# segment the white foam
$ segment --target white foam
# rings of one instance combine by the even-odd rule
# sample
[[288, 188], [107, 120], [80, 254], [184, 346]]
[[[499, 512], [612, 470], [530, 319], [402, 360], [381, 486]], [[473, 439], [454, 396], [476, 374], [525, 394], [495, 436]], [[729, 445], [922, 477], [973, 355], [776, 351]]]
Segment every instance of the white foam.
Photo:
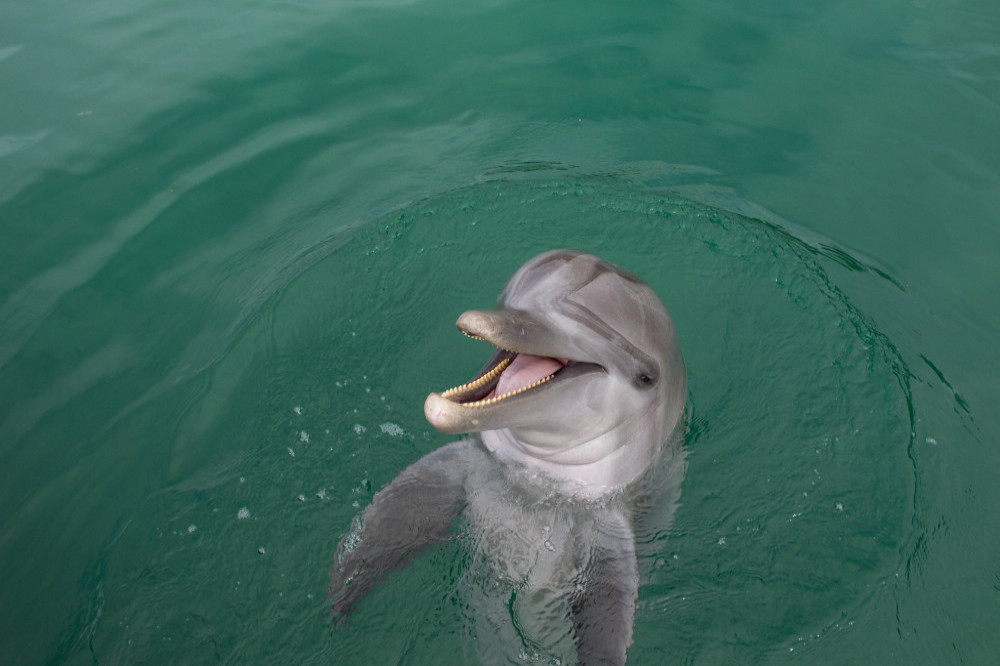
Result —
[[400, 425], [391, 422], [387, 422], [380, 425], [380, 428], [382, 432], [391, 436], [396, 437], [403, 435], [404, 431]]
[[237, 518], [242, 520], [250, 518], [250, 512], [247, 507], [243, 507], [238, 511]]

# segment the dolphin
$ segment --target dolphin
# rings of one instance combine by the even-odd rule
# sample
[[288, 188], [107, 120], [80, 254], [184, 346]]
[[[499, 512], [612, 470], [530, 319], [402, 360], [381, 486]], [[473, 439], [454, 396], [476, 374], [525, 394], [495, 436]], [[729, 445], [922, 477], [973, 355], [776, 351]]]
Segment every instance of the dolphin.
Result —
[[[639, 578], [632, 525], [643, 500], [659, 492], [650, 488], [666, 478], [676, 500], [683, 475], [683, 454], [678, 454], [687, 395], [685, 369], [674, 326], [665, 307], [649, 285], [635, 275], [591, 254], [563, 249], [537, 255], [517, 270], [500, 292], [496, 309], [465, 311], [456, 322], [460, 331], [497, 348], [479, 373], [469, 382], [425, 398], [426, 420], [443, 433], [469, 435], [419, 458], [378, 493], [338, 548], [338, 563], [331, 572], [330, 596], [334, 615], [339, 621], [354, 612], [358, 600], [390, 572], [403, 568], [428, 547], [455, 539], [457, 522], [473, 557], [510, 588], [502, 612], [483, 621], [497, 629], [496, 636], [509, 634], [513, 618], [513, 639], [534, 650], [572, 651], [579, 664], [623, 664], [630, 645]], [[673, 472], [655, 479], [658, 460], [666, 460]]]

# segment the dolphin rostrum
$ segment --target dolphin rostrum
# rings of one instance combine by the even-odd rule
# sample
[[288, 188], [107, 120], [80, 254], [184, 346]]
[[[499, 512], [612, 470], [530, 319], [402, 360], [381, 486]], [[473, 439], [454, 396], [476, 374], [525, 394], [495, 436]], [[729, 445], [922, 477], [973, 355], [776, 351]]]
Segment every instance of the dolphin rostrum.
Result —
[[[375, 496], [363, 513], [359, 527], [341, 541], [331, 583], [333, 612], [339, 619], [352, 613], [358, 600], [388, 573], [406, 566], [425, 548], [449, 539], [459, 513], [469, 547], [498, 580], [505, 580], [519, 600], [492, 621], [500, 636], [516, 612], [514, 639], [536, 651], [574, 651], [579, 663], [624, 663], [631, 640], [638, 576], [632, 521], [642, 487], [658, 482], [641, 483], [668, 441], [677, 449], [686, 399], [685, 370], [673, 324], [659, 298], [641, 278], [595, 256], [572, 250], [555, 250], [533, 257], [510, 278], [498, 297], [498, 309], [467, 311], [456, 322], [464, 334], [490, 342], [497, 350], [476, 377], [465, 384], [427, 397], [424, 410], [429, 423], [445, 433], [474, 433], [418, 459]], [[671, 459], [676, 496], [683, 473], [683, 455]]]

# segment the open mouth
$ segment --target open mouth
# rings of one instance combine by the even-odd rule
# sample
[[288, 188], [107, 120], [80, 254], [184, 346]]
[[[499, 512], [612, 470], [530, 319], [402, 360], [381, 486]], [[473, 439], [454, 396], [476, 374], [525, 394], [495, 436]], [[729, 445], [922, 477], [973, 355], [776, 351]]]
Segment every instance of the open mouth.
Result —
[[[478, 375], [469, 382], [442, 392], [440, 396], [454, 403], [469, 407], [485, 407], [537, 388], [555, 377], [573, 362], [566, 359], [522, 353], [498, 348]], [[462, 331], [469, 337], [485, 341], [485, 338]]]

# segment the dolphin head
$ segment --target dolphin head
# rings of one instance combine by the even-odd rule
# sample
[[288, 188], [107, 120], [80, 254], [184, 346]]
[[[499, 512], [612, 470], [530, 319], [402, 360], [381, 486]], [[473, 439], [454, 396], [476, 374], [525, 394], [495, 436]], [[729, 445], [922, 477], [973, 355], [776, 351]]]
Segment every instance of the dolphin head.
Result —
[[431, 425], [446, 433], [481, 432], [484, 443], [498, 456], [540, 468], [557, 477], [601, 488], [617, 487], [632, 481], [645, 469], [681, 419], [686, 399], [685, 371], [674, 327], [664, 306], [652, 289], [639, 277], [593, 255], [571, 250], [553, 250], [530, 259], [511, 277], [499, 295], [496, 309], [467, 311], [458, 318], [457, 327], [467, 335], [487, 341], [498, 348], [479, 374], [466, 384], [427, 397], [424, 412]]

